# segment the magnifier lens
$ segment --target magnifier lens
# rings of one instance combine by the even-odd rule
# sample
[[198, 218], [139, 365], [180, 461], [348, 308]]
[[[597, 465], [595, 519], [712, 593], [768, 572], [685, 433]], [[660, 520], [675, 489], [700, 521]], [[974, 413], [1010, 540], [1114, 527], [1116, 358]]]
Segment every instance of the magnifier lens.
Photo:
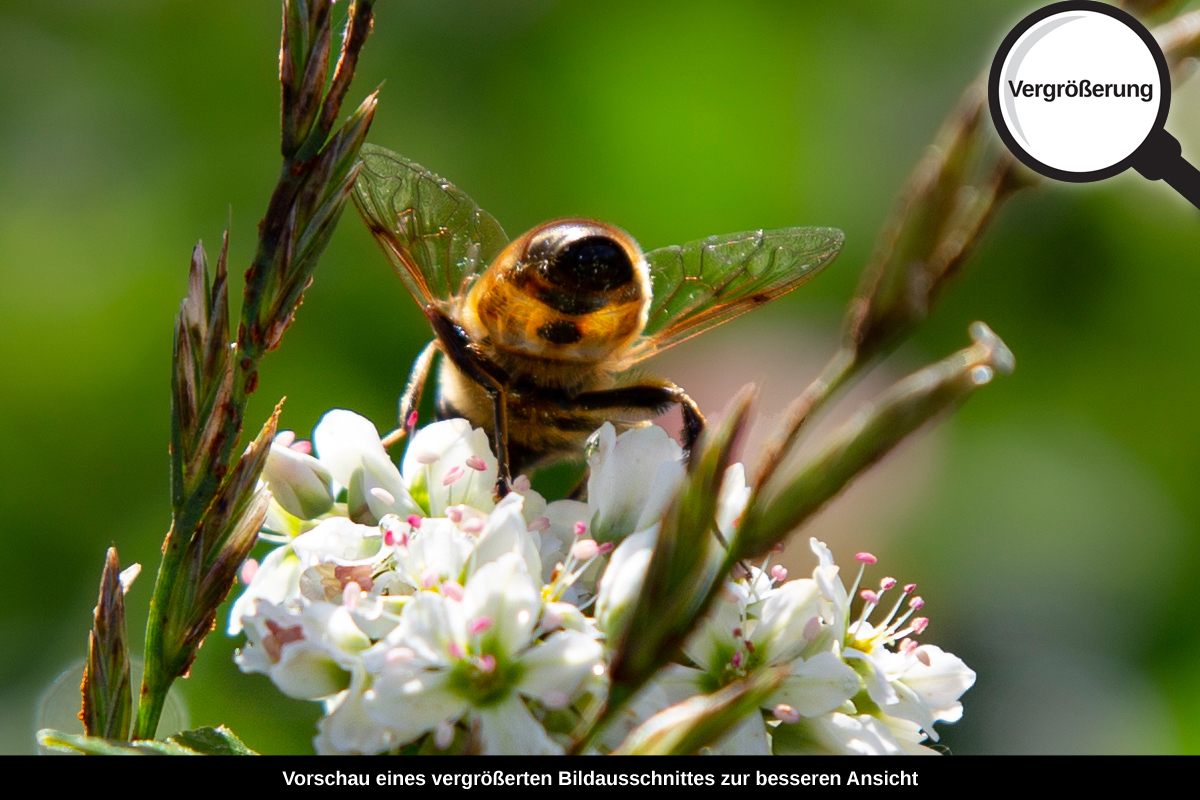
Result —
[[1014, 140], [1033, 158], [1052, 169], [1083, 175], [1109, 169], [1131, 157], [1156, 127], [1162, 102], [1168, 95], [1160, 84], [1160, 72], [1153, 52], [1136, 31], [1109, 15], [1085, 10], [1073, 10], [1054, 14], [1034, 24], [1017, 39], [1002, 64], [999, 87], [1003, 120]]

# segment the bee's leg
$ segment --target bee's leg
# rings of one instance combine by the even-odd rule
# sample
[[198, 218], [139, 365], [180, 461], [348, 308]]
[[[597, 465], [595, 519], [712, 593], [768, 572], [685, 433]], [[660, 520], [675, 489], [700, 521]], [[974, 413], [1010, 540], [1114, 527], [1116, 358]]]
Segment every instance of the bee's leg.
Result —
[[490, 393], [494, 403], [494, 436], [496, 444], [498, 465], [498, 475], [495, 493], [500, 498], [504, 497], [510, 491], [511, 481], [507, 435], [507, 404], [505, 392], [503, 387], [499, 387], [495, 393]]
[[585, 409], [632, 408], [661, 412], [672, 404], [678, 404], [681, 409], [684, 424], [683, 437], [683, 446], [689, 453], [706, 425], [703, 415], [694, 401], [679, 387], [667, 381], [654, 384], [640, 384], [581, 394], [573, 398], [572, 403]]
[[399, 403], [399, 427], [383, 438], [384, 448], [390, 447], [411, 433], [416, 423], [416, 413], [419, 407], [423, 390], [428, 378], [434, 355], [439, 349], [438, 339], [435, 339], [428, 343], [415, 360], [411, 371], [409, 380]]
[[479, 354], [465, 331], [441, 309], [434, 306], [427, 306], [424, 310], [435, 332], [440, 349], [461, 372], [484, 389], [493, 402], [494, 422], [494, 441], [498, 463], [497, 497], [502, 497], [508, 493], [511, 485], [508, 451], [506, 387], [508, 383], [508, 375], [500, 367]]

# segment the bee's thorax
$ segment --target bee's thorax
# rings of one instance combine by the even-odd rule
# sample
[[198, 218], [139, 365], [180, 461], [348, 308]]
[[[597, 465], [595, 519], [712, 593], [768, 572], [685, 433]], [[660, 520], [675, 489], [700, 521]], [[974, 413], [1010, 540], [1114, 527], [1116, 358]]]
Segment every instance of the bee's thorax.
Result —
[[565, 220], [540, 226], [511, 243], [473, 285], [459, 310], [458, 319], [472, 340], [515, 379], [547, 385], [571, 385], [578, 382], [571, 374], [581, 372], [610, 373], [624, 368], [623, 352], [639, 337], [645, 325], [650, 296], [649, 274], [641, 250], [631, 237], [610, 225], [584, 220]]

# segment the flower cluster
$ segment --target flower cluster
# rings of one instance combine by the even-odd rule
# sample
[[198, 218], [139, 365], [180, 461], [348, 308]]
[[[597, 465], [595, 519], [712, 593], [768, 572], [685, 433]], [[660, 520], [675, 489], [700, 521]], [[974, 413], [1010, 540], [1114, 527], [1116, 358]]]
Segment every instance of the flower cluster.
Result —
[[[498, 468], [485, 434], [462, 419], [438, 422], [416, 432], [399, 467], [390, 460], [373, 425], [360, 416], [339, 409], [324, 416], [309, 445], [284, 432], [275, 441], [263, 475], [274, 497], [262, 537], [280, 546], [242, 570], [247, 587], [232, 609], [228, 632], [247, 636], [236, 658], [243, 671], [264, 673], [289, 697], [321, 701], [326, 709], [313, 744], [320, 753], [439, 752], [561, 754], [605, 705], [611, 648], [643, 586], [662, 518], [685, 480], [684, 452], [659, 427], [638, 427], [619, 435], [607, 423], [589, 441], [587, 499], [546, 502], [522, 476], [502, 501], [492, 499]], [[715, 753], [878, 753], [933, 752], [921, 742], [938, 738], [932, 724], [961, 716], [960, 698], [975, 676], [956, 656], [915, 641], [927, 624], [915, 588], [885, 577], [875, 590], [844, 586], [827, 547], [813, 539], [818, 564], [811, 577], [789, 581], [782, 565], [739, 566], [684, 648], [687, 662], [667, 666], [627, 704], [590, 746], [602, 752], [616, 748], [641, 722], [699, 694], [710, 694], [764, 667], [786, 667], [787, 676], [759, 710], [740, 720], [711, 748]], [[724, 474], [716, 524], [725, 537], [732, 536], [750, 493], [737, 463]], [[851, 598], [862, 596], [862, 611], [852, 620]], [[899, 596], [887, 613], [875, 614], [892, 595]], [[874, 558], [859, 554], [864, 569]]]

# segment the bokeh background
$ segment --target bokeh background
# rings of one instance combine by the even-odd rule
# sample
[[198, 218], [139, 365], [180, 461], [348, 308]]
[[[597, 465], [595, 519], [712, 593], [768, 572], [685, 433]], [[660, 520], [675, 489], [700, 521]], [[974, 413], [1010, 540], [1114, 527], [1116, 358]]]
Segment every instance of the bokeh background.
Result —
[[[846, 563], [856, 550], [875, 550], [883, 572], [920, 584], [932, 622], [926, 639], [962, 656], [979, 674], [960, 724], [942, 727], [951, 753], [1176, 753], [1200, 751], [1200, 654], [1191, 602], [1200, 572], [1200, 324], [1200, 215], [1165, 188], [1129, 175], [1092, 187], [1042, 186], [1007, 205], [927, 326], [845, 401], [848, 408], [897, 376], [965, 345], [970, 321], [985, 319], [1014, 349], [1019, 367], [883, 463], [811, 526]], [[840, 226], [847, 233], [844, 254], [819, 278], [780, 301], [663, 355], [648, 366], [679, 381], [713, 414], [748, 380], [763, 385], [759, 411], [767, 424], [831, 354], [841, 313], [895, 194], [958, 95], [1030, 4], [1008, 0], [804, 4], [789, 2], [391, 2], [381, 3], [352, 98], [384, 83], [372, 138], [453, 179], [515, 234], [553, 216], [588, 215], [618, 223], [649, 248], [735, 230], [805, 224]], [[37, 699], [58, 674], [83, 657], [104, 549], [115, 541], [123, 560], [148, 567], [129, 595], [131, 636], [139, 647], [160, 543], [169, 523], [167, 443], [172, 320], [184, 291], [189, 250], [199, 237], [214, 251], [230, 218], [232, 274], [243, 271], [278, 168], [277, 5], [274, 1], [60, 0], [54, 3], [0, 2], [0, 554], [0, 752], [32, 752]], [[263, 419], [278, 396], [288, 395], [283, 424], [305, 436], [326, 409], [348, 406], [388, 426], [411, 360], [429, 335], [425, 323], [352, 211], [334, 237], [284, 347], [268, 358], [248, 419]], [[263, 752], [309, 752], [317, 706], [283, 698], [264, 677], [240, 675], [230, 656], [237, 643], [217, 630], [181, 688], [193, 724], [227, 724]], [[1200, 157], [1200, 78], [1177, 92], [1169, 126], [1193, 161]], [[814, 566], [803, 545], [787, 553], [794, 575]]]

